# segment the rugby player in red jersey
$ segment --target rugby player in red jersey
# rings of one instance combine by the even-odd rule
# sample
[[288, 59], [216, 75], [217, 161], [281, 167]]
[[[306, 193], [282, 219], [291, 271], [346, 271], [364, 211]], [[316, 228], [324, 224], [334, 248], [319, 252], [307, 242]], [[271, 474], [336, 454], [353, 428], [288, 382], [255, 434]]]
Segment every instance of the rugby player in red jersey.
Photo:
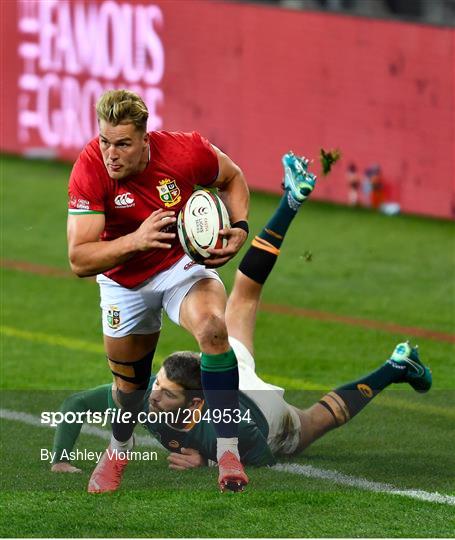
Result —
[[[392, 384], [408, 382], [418, 393], [428, 392], [432, 384], [431, 370], [421, 362], [417, 348], [407, 343], [400, 343], [386, 362], [377, 369], [356, 380], [338, 387], [325, 395], [308, 409], [299, 409], [284, 401], [284, 389], [271, 385], [260, 379], [255, 371], [254, 342], [257, 310], [264, 285], [274, 267], [287, 231], [301, 206], [314, 189], [316, 177], [307, 170], [308, 160], [287, 152], [283, 157], [285, 192], [273, 214], [244, 255], [236, 273], [234, 286], [227, 302], [226, 319], [230, 342], [238, 360], [240, 385], [239, 402], [240, 408], [234, 415], [239, 426], [239, 447], [242, 463], [256, 466], [273, 465], [279, 456], [291, 456], [300, 452], [329, 431], [347, 423], [368, 405], [376, 395]], [[147, 394], [149, 398], [144, 405], [141, 420], [148, 431], [171, 453], [168, 457], [169, 467], [180, 470], [206, 465], [209, 460], [216, 461], [216, 436], [214, 430], [217, 420], [211, 416], [201, 393], [201, 375], [199, 355], [188, 350], [172, 353], [166, 360], [158, 373], [150, 378]], [[114, 409], [112, 398], [115, 393], [115, 385], [107, 384], [72, 395], [66, 399], [60, 410], [62, 414], [105, 413]], [[67, 473], [83, 472], [70, 463], [73, 448], [82, 426], [79, 422], [64, 421], [57, 427], [52, 453], [52, 471]]]
[[[153, 355], [160, 335], [162, 308], [175, 323], [188, 330], [197, 340], [201, 352], [202, 382], [206, 399], [211, 409], [228, 410], [238, 409], [238, 370], [236, 356], [228, 342], [225, 320], [226, 293], [215, 269], [234, 257], [246, 240], [249, 197], [248, 187], [241, 169], [226, 155], [197, 133], [156, 131], [148, 133], [146, 129], [148, 111], [142, 99], [135, 93], [125, 90], [112, 90], [102, 95], [96, 106], [100, 137], [90, 141], [80, 154], [72, 170], [69, 185], [68, 250], [72, 270], [80, 277], [96, 275], [100, 288], [104, 343], [109, 365], [117, 386], [116, 399], [124, 414], [123, 421], [113, 422], [110, 448], [120, 452], [132, 449], [135, 418], [142, 408], [145, 391], [150, 377]], [[197, 185], [216, 187], [228, 210], [232, 228], [222, 232], [228, 241], [225, 248], [212, 251], [204, 266], [195, 264], [184, 254], [176, 235], [176, 216]], [[217, 452], [220, 489], [241, 490], [248, 480], [239, 459], [236, 423], [222, 422], [217, 425]], [[91, 476], [88, 491], [94, 493], [113, 491], [119, 487], [126, 462], [107, 458], [106, 452]]]

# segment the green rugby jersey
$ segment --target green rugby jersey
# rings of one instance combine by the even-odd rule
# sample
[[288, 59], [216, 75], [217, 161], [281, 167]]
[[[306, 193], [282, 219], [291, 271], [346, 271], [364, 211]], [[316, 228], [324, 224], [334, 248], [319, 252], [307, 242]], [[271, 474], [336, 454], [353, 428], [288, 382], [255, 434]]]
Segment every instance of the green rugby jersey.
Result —
[[[204, 458], [216, 461], [216, 434], [213, 421], [209, 422], [207, 408], [204, 404], [200, 411], [201, 421], [193, 424], [182, 430], [174, 428], [163, 421], [159, 422], [146, 422], [143, 426], [168, 450], [175, 452], [180, 452], [181, 447], [197, 449]], [[267, 443], [268, 425], [264, 415], [253, 401], [243, 393], [239, 391], [240, 413], [240, 418], [245, 418], [239, 422], [239, 450], [242, 462], [248, 465], [264, 466], [274, 464], [275, 460]], [[65, 400], [60, 409], [63, 412], [84, 412], [89, 411], [102, 413], [108, 408], [116, 408], [112, 395], [112, 383], [101, 386], [71, 395]], [[54, 462], [68, 460], [62, 458], [62, 454], [67, 455], [71, 452], [83, 425], [76, 423], [61, 423], [57, 427], [54, 439], [53, 450], [55, 454]], [[148, 413], [148, 398], [156, 376], [152, 376], [147, 390], [144, 413]], [[195, 419], [199, 419], [198, 414]]]
[[[199, 413], [192, 416], [196, 421], [187, 425], [186, 429], [177, 429], [164, 422], [147, 422], [143, 425], [157, 438], [164, 447], [173, 452], [180, 452], [181, 448], [192, 448], [198, 450], [202, 456], [216, 462], [216, 434], [213, 415], [208, 410], [205, 402]], [[239, 421], [239, 451], [242, 463], [256, 466], [273, 465], [275, 460], [267, 443], [267, 438], [269, 429], [268, 424], [263, 414], [254, 402], [244, 392], [239, 392], [239, 404], [240, 414], [234, 415]], [[152, 375], [147, 392], [144, 410], [148, 410], [148, 400], [155, 377]]]

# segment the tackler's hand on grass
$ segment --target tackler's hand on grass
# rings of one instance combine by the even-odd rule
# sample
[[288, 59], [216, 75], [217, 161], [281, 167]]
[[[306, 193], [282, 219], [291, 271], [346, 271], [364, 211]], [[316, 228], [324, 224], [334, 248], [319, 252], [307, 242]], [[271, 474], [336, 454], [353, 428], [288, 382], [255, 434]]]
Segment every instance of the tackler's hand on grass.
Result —
[[82, 473], [82, 470], [71, 465], [70, 463], [66, 462], [61, 462], [57, 463], [54, 463], [51, 468], [52, 473], [53, 472], [60, 473]]
[[173, 452], [168, 456], [169, 468], [176, 470], [184, 470], [208, 465], [205, 459], [197, 450], [189, 448], [181, 448], [181, 454]]

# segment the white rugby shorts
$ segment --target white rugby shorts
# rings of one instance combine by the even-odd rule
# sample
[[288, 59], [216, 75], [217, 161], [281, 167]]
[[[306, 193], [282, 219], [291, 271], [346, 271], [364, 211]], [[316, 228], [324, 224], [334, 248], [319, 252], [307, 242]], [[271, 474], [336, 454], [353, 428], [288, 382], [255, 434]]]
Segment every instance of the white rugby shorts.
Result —
[[122, 337], [132, 334], [150, 334], [160, 331], [162, 324], [162, 309], [164, 309], [171, 320], [178, 324], [181, 303], [193, 285], [203, 279], [215, 279], [222, 283], [216, 271], [195, 263], [185, 254], [181, 259], [168, 269], [159, 273], [135, 288], [129, 289], [124, 287], [102, 274], [97, 276], [97, 281], [100, 287], [103, 333], [111, 337]]
[[255, 373], [255, 361], [245, 345], [233, 337], [229, 337], [229, 342], [237, 357], [239, 373], [239, 389], [255, 402], [264, 415], [269, 425], [268, 444], [274, 455], [290, 455], [296, 451], [300, 442], [301, 424], [297, 413], [284, 399], [284, 389], [265, 382]]

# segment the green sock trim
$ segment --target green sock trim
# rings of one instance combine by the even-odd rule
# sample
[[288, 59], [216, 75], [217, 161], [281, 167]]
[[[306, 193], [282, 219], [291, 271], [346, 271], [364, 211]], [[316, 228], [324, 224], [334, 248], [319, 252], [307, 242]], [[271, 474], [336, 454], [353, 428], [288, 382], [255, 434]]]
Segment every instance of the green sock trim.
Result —
[[201, 353], [201, 370], [208, 372], [219, 372], [228, 371], [233, 369], [237, 367], [237, 359], [233, 350], [231, 349], [225, 353], [217, 354], [213, 354]]

